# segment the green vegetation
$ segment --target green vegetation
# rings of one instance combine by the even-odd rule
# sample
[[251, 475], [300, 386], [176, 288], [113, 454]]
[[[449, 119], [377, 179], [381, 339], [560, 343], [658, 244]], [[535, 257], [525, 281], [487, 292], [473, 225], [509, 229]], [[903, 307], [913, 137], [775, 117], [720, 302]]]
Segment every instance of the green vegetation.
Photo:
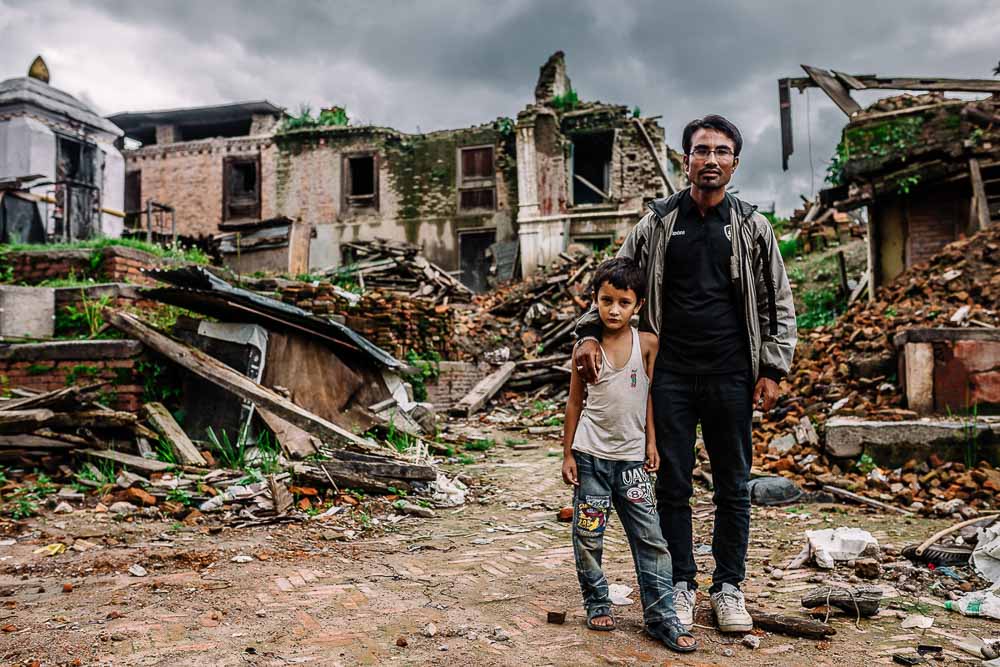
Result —
[[419, 372], [409, 376], [408, 380], [413, 387], [414, 399], [419, 402], [427, 400], [427, 393], [426, 384], [437, 379], [440, 373], [440, 366], [441, 356], [434, 350], [420, 354], [411, 350], [406, 353], [406, 362], [417, 368]]
[[853, 161], [885, 158], [897, 154], [903, 155], [920, 142], [925, 120], [923, 116], [904, 116], [878, 123], [846, 129], [827, 170], [827, 182], [834, 186], [843, 185], [845, 167]]
[[566, 93], [553, 97], [551, 104], [551, 106], [560, 111], [569, 111], [575, 109], [580, 103], [579, 97], [574, 89], [570, 88]]
[[117, 474], [114, 461], [102, 458], [98, 458], [89, 465], [84, 467], [80, 472], [76, 473], [76, 477], [83, 480], [94, 482], [102, 486], [115, 485]]
[[65, 382], [66, 386], [72, 386], [78, 383], [79, 380], [92, 380], [97, 378], [101, 371], [101, 367], [79, 364], [72, 367], [66, 375]]
[[189, 492], [184, 489], [178, 488], [174, 488], [169, 491], [166, 496], [166, 501], [175, 502], [187, 507], [193, 504], [192, 498]]
[[38, 513], [38, 503], [48, 496], [55, 494], [58, 490], [45, 473], [36, 472], [35, 480], [17, 488], [7, 496], [7, 501], [0, 508], [0, 513], [16, 520], [25, 519]]
[[179, 399], [181, 394], [181, 386], [176, 375], [176, 370], [158, 361], [152, 360], [139, 360], [135, 365], [135, 376], [143, 381], [143, 401], [147, 403], [151, 402], [172, 403], [174, 399]]
[[246, 456], [248, 447], [248, 440], [249, 422], [245, 422], [241, 427], [235, 441], [231, 440], [227, 431], [223, 429], [219, 437], [210, 425], [207, 429], [207, 437], [217, 455], [217, 459], [224, 467], [235, 470], [244, 470], [247, 466]]
[[96, 299], [89, 299], [81, 287], [79, 303], [66, 305], [56, 313], [55, 328], [56, 335], [84, 338], [96, 338], [106, 326], [103, 313], [110, 303], [111, 298], [108, 294]]
[[558, 404], [553, 401], [540, 400], [536, 400], [530, 407], [526, 408], [522, 411], [522, 417], [532, 417], [544, 412], [546, 412], [557, 408]]
[[506, 446], [511, 447], [527, 444], [529, 441], [523, 438], [505, 438], [504, 443]]
[[487, 451], [496, 445], [495, 441], [491, 439], [478, 439], [469, 441], [464, 444], [464, 449], [468, 451]]
[[469, 465], [475, 463], [475, 459], [471, 455], [465, 454], [459, 454], [457, 458], [458, 462], [464, 465]]
[[154, 446], [154, 452], [157, 460], [174, 465], [178, 465], [179, 463], [174, 449], [162, 438], [158, 438]]
[[276, 474], [281, 472], [281, 465], [280, 460], [281, 450], [279, 444], [270, 432], [264, 431], [258, 435], [257, 442], [257, 457], [252, 461], [260, 470], [264, 475]]
[[26, 368], [27, 374], [33, 376], [47, 374], [56, 368], [57, 364], [48, 365], [33, 363]]
[[797, 325], [799, 329], [808, 329], [831, 324], [835, 321], [838, 314], [843, 310], [844, 304], [843, 299], [839, 298], [834, 290], [826, 287], [806, 291], [802, 296], [806, 311], [797, 316]]
[[897, 194], [908, 194], [921, 180], [921, 174], [911, 174], [911, 175], [900, 177], [897, 181]]
[[310, 105], [302, 103], [297, 116], [288, 116], [283, 120], [280, 130], [284, 132], [301, 129], [325, 127], [346, 127], [349, 123], [349, 119], [345, 108], [337, 107], [322, 111], [317, 118], [312, 116]]
[[[176, 249], [135, 239], [123, 238], [101, 238], [69, 243], [33, 244], [14, 244], [0, 245], [0, 255], [8, 252], [39, 251], [54, 252], [52, 251], [89, 249], [99, 251], [107, 247], [125, 247], [146, 252], [158, 257], [176, 259], [198, 264], [209, 264], [209, 257], [198, 248]], [[101, 261], [100, 252], [94, 252], [98, 259], [91, 258], [91, 269], [99, 268]]]
[[873, 459], [869, 454], [865, 453], [860, 456], [855, 466], [861, 473], [866, 475], [870, 473], [873, 469], [877, 467]]

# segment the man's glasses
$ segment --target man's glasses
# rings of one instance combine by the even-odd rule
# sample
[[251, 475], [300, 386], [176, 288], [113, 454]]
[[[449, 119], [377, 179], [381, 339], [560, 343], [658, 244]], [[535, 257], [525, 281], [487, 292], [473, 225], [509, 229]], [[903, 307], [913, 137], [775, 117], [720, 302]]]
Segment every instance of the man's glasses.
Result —
[[719, 162], [725, 162], [732, 161], [735, 156], [733, 150], [726, 146], [722, 146], [712, 149], [706, 146], [696, 146], [690, 153], [691, 156], [699, 160], [706, 160], [710, 155], [714, 154]]

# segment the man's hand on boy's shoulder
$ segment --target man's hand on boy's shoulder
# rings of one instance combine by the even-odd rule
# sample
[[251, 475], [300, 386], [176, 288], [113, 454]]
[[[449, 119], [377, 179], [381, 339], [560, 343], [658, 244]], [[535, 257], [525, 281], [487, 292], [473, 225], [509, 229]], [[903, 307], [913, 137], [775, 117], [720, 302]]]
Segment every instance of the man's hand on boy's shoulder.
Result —
[[577, 465], [574, 457], [571, 452], [564, 457], [564, 460], [562, 466], [562, 477], [564, 482], [569, 485], [579, 486]]
[[600, 367], [600, 344], [596, 338], [584, 338], [577, 343], [573, 351], [573, 363], [577, 372], [586, 384], [592, 384], [596, 383]]

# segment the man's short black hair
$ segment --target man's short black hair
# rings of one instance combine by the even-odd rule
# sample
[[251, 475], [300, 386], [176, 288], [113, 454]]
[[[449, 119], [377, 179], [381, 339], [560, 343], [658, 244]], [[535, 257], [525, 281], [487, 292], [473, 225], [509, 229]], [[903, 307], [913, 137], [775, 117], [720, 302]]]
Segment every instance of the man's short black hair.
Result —
[[630, 289], [634, 291], [638, 300], [644, 299], [646, 292], [646, 277], [633, 259], [621, 257], [607, 260], [603, 262], [597, 267], [591, 283], [591, 288], [595, 298], [602, 285], [607, 282], [617, 289], [624, 290]]
[[714, 129], [727, 135], [734, 143], [734, 154], [739, 157], [743, 144], [742, 135], [737, 127], [725, 118], [719, 115], [711, 114], [688, 123], [683, 130], [682, 141], [682, 147], [685, 154], [689, 155], [692, 149], [692, 136], [698, 129]]

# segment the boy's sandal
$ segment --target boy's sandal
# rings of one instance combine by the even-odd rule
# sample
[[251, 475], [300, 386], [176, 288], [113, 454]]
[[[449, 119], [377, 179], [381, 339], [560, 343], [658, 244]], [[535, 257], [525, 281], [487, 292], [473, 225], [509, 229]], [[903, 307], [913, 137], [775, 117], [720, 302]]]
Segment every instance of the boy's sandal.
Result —
[[[587, 620], [587, 627], [592, 630], [599, 631], [612, 631], [616, 628], [616, 623], [611, 612], [611, 608], [605, 604], [594, 608], [588, 611]], [[599, 625], [592, 622], [599, 617], [606, 617], [610, 619], [611, 623], [607, 625]]]
[[699, 645], [697, 641], [689, 646], [679, 645], [678, 640], [682, 637], [689, 637], [694, 640], [694, 637], [676, 617], [672, 619], [665, 619], [654, 625], [646, 627], [646, 632], [655, 639], [661, 641], [669, 648], [677, 652], [686, 653], [695, 651]]

